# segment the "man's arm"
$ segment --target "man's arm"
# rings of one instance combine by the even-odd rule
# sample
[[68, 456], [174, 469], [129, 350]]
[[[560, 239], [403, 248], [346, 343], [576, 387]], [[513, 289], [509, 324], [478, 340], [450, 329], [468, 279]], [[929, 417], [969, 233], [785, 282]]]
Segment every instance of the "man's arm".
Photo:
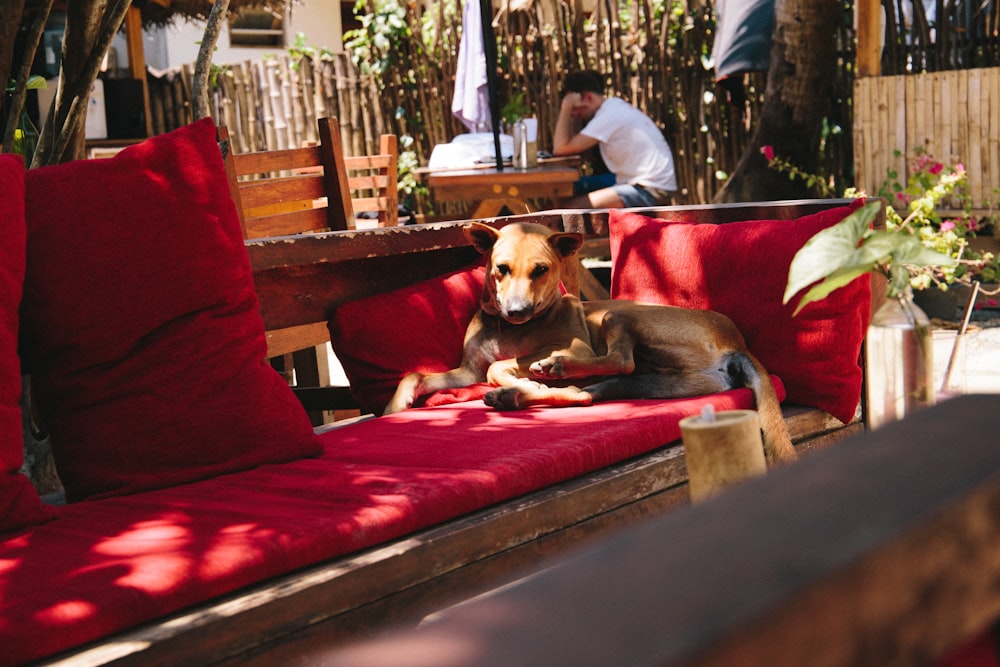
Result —
[[579, 133], [578, 123], [572, 114], [573, 107], [580, 99], [580, 93], [568, 93], [562, 100], [559, 114], [553, 134], [553, 155], [560, 156], [581, 154], [599, 143], [597, 140]]

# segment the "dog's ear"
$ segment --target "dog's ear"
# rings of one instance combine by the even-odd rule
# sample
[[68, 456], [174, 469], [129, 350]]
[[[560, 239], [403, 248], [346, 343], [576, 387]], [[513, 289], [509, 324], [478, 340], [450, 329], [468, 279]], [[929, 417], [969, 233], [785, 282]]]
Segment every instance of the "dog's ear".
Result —
[[477, 251], [484, 255], [489, 253], [493, 247], [497, 239], [498, 235], [497, 230], [487, 225], [476, 222], [471, 222], [463, 228], [465, 234]]
[[574, 254], [579, 250], [583, 243], [583, 237], [581, 233], [567, 232], [562, 233], [555, 233], [549, 236], [549, 242], [556, 251], [562, 257], [568, 257]]

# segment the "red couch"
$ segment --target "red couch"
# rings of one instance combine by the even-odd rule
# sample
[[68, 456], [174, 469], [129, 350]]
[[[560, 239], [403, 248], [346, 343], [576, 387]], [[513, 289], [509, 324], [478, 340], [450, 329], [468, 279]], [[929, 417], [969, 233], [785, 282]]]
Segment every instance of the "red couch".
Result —
[[[314, 432], [293, 393], [265, 361], [266, 346], [254, 281], [209, 120], [128, 148], [115, 158], [26, 171], [16, 157], [0, 155], [0, 174], [6, 203], [0, 219], [0, 370], [0, 461], [0, 665], [14, 665], [79, 651], [101, 660], [132, 650], [119, 633], [314, 567], [643, 455], [680, 439], [678, 421], [709, 403], [719, 410], [753, 407], [748, 389], [678, 401], [619, 401], [586, 408], [493, 412], [472, 394], [438, 395], [429, 407]], [[860, 345], [869, 312], [870, 289], [864, 280], [795, 321], [778, 300], [791, 254], [815, 231], [840, 219], [850, 209], [842, 207], [797, 220], [719, 226], [671, 225], [630, 213], [612, 215], [615, 295], [729, 310], [792, 402], [822, 409], [831, 421], [855, 421], [861, 388]], [[331, 315], [330, 335], [361, 405], [377, 413], [403, 371], [450, 367], [457, 359], [465, 321], [477, 301], [483, 271], [473, 267], [343, 305]], [[20, 471], [22, 446], [19, 366], [30, 375], [39, 417], [49, 434], [68, 504], [44, 505]], [[353, 243], [348, 233], [335, 243]]]

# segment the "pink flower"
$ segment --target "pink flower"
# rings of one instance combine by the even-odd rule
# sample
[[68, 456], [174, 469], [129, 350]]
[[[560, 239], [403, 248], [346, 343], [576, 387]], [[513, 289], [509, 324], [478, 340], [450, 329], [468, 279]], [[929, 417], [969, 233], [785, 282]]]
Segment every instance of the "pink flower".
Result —
[[774, 151], [773, 146], [769, 145], [765, 145], [760, 148], [760, 153], [764, 155], [769, 162], [774, 159]]
[[935, 163], [931, 165], [928, 169], [929, 173], [933, 175], [937, 175], [942, 171], [944, 167], [943, 163], [939, 162], [935, 162]]
[[948, 220], [950, 221], [945, 221], [941, 223], [940, 231], [946, 232], [955, 228], [955, 221]]

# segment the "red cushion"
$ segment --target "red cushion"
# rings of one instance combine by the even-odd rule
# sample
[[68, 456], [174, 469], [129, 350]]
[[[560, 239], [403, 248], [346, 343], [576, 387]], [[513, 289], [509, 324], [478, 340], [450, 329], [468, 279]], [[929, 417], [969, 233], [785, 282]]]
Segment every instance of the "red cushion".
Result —
[[479, 305], [485, 274], [481, 261], [472, 266], [400, 289], [347, 303], [337, 308], [328, 323], [333, 349], [350, 383], [352, 393], [366, 412], [381, 414], [403, 376], [412, 371], [439, 372], [455, 368], [461, 360], [465, 332]]
[[20, 405], [21, 389], [21, 374], [17, 348], [18, 326], [18, 309], [21, 299], [25, 268], [24, 167], [20, 156], [0, 153], [0, 191], [3, 201], [0, 211], [0, 533], [46, 520], [50, 514], [43, 506], [28, 478], [19, 473], [23, 460], [24, 436]]
[[718, 225], [708, 224], [671, 223], [613, 209], [609, 220], [612, 257], [612, 297], [719, 311], [730, 317], [742, 331], [749, 347], [771, 373], [781, 376], [791, 402], [821, 408], [846, 423], [852, 419], [860, 399], [863, 374], [858, 360], [870, 313], [871, 291], [867, 275], [792, 316], [796, 303], [782, 304], [790, 262], [800, 247], [817, 232], [837, 223], [863, 202], [859, 200], [851, 204], [792, 220], [749, 221]]
[[22, 321], [22, 350], [51, 439], [57, 467], [70, 499], [135, 492], [317, 453], [318, 449], [308, 418], [286, 384], [265, 362], [266, 344], [247, 255], [211, 119], [206, 119], [123, 150], [114, 159], [79, 161], [27, 172], [28, 265]]
[[325, 432], [323, 455], [122, 498], [109, 498], [66, 506], [62, 518], [32, 529], [31, 534], [0, 541], [0, 646], [5, 647], [0, 663], [36, 659], [161, 616], [258, 581], [390, 540], [650, 450], [680, 438], [678, 420], [711, 403], [717, 410], [746, 409], [754, 403], [749, 390], [741, 389], [694, 399], [614, 401], [589, 407], [498, 412], [479, 402], [439, 408], [414, 409]]

